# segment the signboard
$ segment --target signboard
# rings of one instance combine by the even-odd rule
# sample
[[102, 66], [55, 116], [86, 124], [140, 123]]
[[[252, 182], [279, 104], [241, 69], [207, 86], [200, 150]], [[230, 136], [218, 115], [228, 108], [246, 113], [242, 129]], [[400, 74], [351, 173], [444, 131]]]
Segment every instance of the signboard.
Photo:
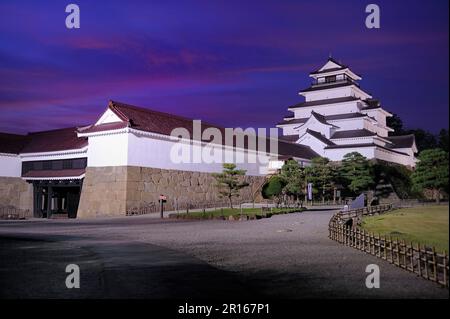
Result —
[[308, 200], [312, 200], [312, 183], [308, 183], [307, 186]]
[[161, 200], [166, 201], [167, 197], [166, 196], [161, 194], [160, 196], [159, 194], [159, 200]]
[[363, 194], [361, 194], [353, 200], [350, 205], [350, 209], [356, 209], [363, 208], [365, 205], [365, 195]]

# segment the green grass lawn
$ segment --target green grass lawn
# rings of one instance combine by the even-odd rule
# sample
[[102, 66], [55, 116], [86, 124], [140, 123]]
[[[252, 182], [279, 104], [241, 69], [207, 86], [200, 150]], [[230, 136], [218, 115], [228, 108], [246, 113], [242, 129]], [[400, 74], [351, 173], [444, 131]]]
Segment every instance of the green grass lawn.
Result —
[[448, 253], [449, 247], [449, 206], [444, 205], [438, 206], [425, 206], [410, 208], [406, 208], [392, 211], [383, 215], [366, 217], [363, 220], [362, 227], [368, 231], [378, 234], [389, 236], [410, 242], [419, 243], [429, 246], [434, 246], [439, 252], [445, 249]]
[[[189, 212], [188, 214], [182, 213], [176, 215], [181, 218], [200, 218], [204, 219], [215, 218], [223, 216], [227, 218], [231, 215], [238, 218], [241, 214], [241, 210], [238, 208], [224, 208], [222, 209], [218, 209], [210, 211], [206, 211], [205, 213], [201, 212]], [[298, 209], [289, 208], [274, 208], [270, 211], [262, 211], [261, 208], [242, 208], [242, 214], [248, 216], [259, 217], [263, 215], [271, 215], [288, 213], [299, 212], [305, 209], [297, 208]]]

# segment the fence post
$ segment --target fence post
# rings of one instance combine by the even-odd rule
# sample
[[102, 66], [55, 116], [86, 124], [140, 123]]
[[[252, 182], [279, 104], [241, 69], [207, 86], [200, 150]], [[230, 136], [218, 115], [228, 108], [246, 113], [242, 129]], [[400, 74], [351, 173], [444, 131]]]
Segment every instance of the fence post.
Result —
[[418, 272], [419, 276], [423, 277], [422, 276], [422, 273], [421, 260], [422, 262], [421, 257], [421, 251], [420, 244], [419, 242], [417, 246], [418, 248]]
[[448, 268], [447, 261], [447, 257], [445, 249], [443, 252], [443, 280], [445, 287], [448, 287], [447, 278], [447, 266]]
[[438, 281], [437, 272], [437, 261], [435, 248], [433, 245], [432, 250], [432, 259], [433, 277], [433, 281], [437, 282]]

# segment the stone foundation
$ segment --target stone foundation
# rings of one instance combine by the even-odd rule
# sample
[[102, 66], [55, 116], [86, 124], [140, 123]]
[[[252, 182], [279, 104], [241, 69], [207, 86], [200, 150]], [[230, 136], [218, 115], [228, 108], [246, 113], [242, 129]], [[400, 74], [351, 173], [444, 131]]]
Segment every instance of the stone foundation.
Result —
[[[139, 214], [159, 211], [158, 199], [160, 194], [167, 195], [166, 210], [181, 210], [208, 207], [226, 203], [226, 199], [220, 199], [215, 185], [216, 181], [211, 173], [206, 173], [148, 168], [130, 166], [124, 167], [88, 167], [86, 173], [77, 216], [81, 218], [107, 216], [124, 216], [128, 214]], [[245, 176], [244, 179], [251, 185], [241, 190], [241, 196], [234, 200], [251, 202], [255, 196], [255, 201], [261, 201], [260, 188], [265, 181], [265, 176]]]
[[0, 206], [9, 206], [25, 210], [29, 210], [31, 215], [33, 210], [33, 186], [25, 181], [18, 177], [0, 177]]

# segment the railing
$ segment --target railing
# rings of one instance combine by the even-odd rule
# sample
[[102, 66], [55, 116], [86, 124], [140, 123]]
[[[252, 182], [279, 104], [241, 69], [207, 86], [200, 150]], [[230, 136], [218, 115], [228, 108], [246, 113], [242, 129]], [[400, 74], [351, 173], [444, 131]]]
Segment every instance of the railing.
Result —
[[331, 81], [325, 82], [313, 82], [311, 83], [312, 87], [319, 87], [323, 86], [334, 85], [344, 83], [352, 84], [358, 87], [359, 87], [359, 84], [349, 79], [342, 79], [340, 80]]
[[334, 214], [329, 223], [329, 238], [342, 244], [365, 252], [387, 261], [396, 266], [414, 273], [421, 277], [449, 288], [449, 261], [448, 254], [444, 251], [441, 253], [436, 252], [435, 247], [428, 247], [419, 243], [415, 244], [387, 236], [376, 235], [358, 227], [354, 223], [350, 227], [348, 221], [350, 220], [359, 219], [363, 216], [385, 213], [391, 209], [391, 205], [376, 206]]
[[24, 219], [32, 217], [31, 212], [30, 210], [26, 209], [21, 209], [11, 206], [0, 206], [0, 219]]

